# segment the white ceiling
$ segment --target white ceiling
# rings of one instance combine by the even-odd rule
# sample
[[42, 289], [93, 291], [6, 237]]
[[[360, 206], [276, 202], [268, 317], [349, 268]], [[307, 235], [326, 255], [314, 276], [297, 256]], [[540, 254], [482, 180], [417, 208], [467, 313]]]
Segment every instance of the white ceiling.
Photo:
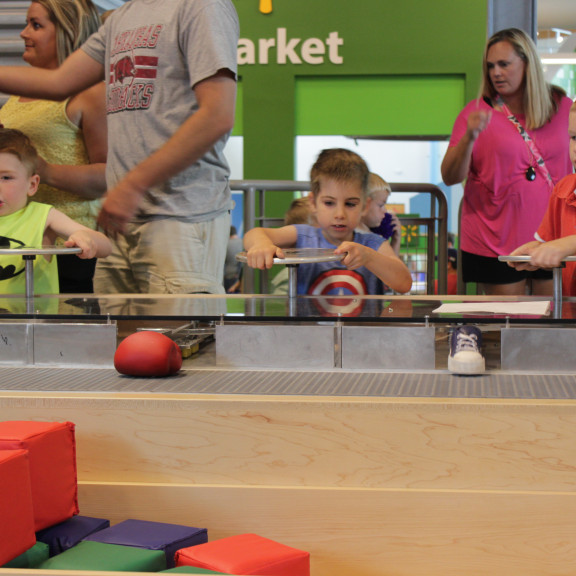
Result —
[[537, 27], [541, 29], [558, 28], [570, 30], [576, 30], [576, 0], [537, 0]]

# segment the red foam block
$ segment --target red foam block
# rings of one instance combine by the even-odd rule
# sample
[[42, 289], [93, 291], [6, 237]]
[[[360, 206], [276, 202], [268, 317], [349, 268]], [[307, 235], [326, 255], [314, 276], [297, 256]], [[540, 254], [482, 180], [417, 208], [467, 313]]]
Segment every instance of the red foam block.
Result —
[[74, 424], [69, 422], [0, 421], [0, 450], [27, 450], [29, 454], [30, 482], [35, 522], [35, 532], [66, 520], [78, 513], [76, 454]]
[[0, 451], [0, 566], [12, 560], [36, 544], [34, 518], [31, 491], [28, 451], [23, 450]]
[[310, 576], [310, 556], [308, 552], [302, 551], [254, 534], [242, 534], [183, 549], [176, 552], [176, 566], [191, 566], [233, 574], [272, 576]]

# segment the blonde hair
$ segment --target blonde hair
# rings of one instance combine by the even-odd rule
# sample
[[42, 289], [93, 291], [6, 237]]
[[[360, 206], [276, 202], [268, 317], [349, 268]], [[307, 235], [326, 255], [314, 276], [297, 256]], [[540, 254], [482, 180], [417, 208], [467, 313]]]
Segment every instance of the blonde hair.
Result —
[[480, 91], [480, 98], [487, 98], [493, 101], [498, 95], [491, 82], [487, 62], [488, 50], [494, 45], [500, 42], [508, 42], [513, 48], [515, 52], [525, 63], [524, 80], [524, 113], [526, 117], [526, 129], [537, 129], [547, 123], [558, 110], [558, 98], [566, 94], [561, 88], [547, 83], [535, 45], [531, 38], [522, 30], [515, 28], [508, 28], [495, 33], [488, 41], [485, 49], [483, 61], [483, 76]]
[[36, 174], [37, 168], [37, 159], [38, 157], [36, 149], [31, 142], [28, 136], [19, 130], [4, 128], [0, 128], [0, 153], [10, 154], [16, 157], [23, 164], [27, 171], [29, 176]]
[[363, 200], [366, 199], [368, 186], [369, 170], [365, 161], [357, 154], [349, 150], [340, 148], [334, 148], [321, 151], [316, 161], [312, 167], [310, 176], [311, 184], [311, 191], [315, 198], [320, 190], [320, 179], [324, 177], [338, 181], [357, 182], [361, 187]]
[[101, 25], [100, 17], [97, 9], [91, 0], [32, 0], [47, 9], [51, 22], [56, 26], [56, 41], [58, 61], [60, 65], [68, 56], [82, 45]]
[[369, 198], [373, 198], [377, 192], [384, 192], [390, 195], [392, 191], [388, 182], [378, 175], [374, 173], [370, 173], [369, 176], [367, 193]]

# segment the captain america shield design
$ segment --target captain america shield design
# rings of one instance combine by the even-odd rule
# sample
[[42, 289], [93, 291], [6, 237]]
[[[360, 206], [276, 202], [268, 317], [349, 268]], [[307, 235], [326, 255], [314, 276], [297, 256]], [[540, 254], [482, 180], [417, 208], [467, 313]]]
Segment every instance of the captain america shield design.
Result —
[[332, 269], [319, 275], [310, 286], [308, 295], [329, 297], [330, 298], [318, 299], [315, 303], [321, 313], [326, 316], [331, 316], [340, 314], [344, 316], [357, 316], [361, 311], [363, 307], [363, 302], [355, 299], [341, 297], [346, 296], [363, 296], [367, 295], [367, 287], [363, 276], [353, 270]]

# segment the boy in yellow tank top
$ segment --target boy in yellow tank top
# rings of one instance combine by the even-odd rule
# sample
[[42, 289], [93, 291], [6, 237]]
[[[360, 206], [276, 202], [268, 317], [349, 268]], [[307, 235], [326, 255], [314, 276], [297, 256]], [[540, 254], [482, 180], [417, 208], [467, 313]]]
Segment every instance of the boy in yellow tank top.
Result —
[[[78, 247], [82, 249], [79, 258], [107, 257], [110, 253], [112, 246], [107, 237], [76, 222], [52, 206], [35, 202], [28, 202], [28, 198], [36, 193], [40, 179], [36, 172], [37, 152], [26, 135], [17, 130], [0, 128], [0, 248], [37, 247], [53, 245], [57, 237], [64, 239], [66, 247]], [[15, 294], [24, 293], [25, 287], [24, 263], [21, 256], [0, 255], [0, 294]], [[54, 256], [38, 257], [34, 263], [35, 292], [41, 294], [59, 293], [57, 264]]]

